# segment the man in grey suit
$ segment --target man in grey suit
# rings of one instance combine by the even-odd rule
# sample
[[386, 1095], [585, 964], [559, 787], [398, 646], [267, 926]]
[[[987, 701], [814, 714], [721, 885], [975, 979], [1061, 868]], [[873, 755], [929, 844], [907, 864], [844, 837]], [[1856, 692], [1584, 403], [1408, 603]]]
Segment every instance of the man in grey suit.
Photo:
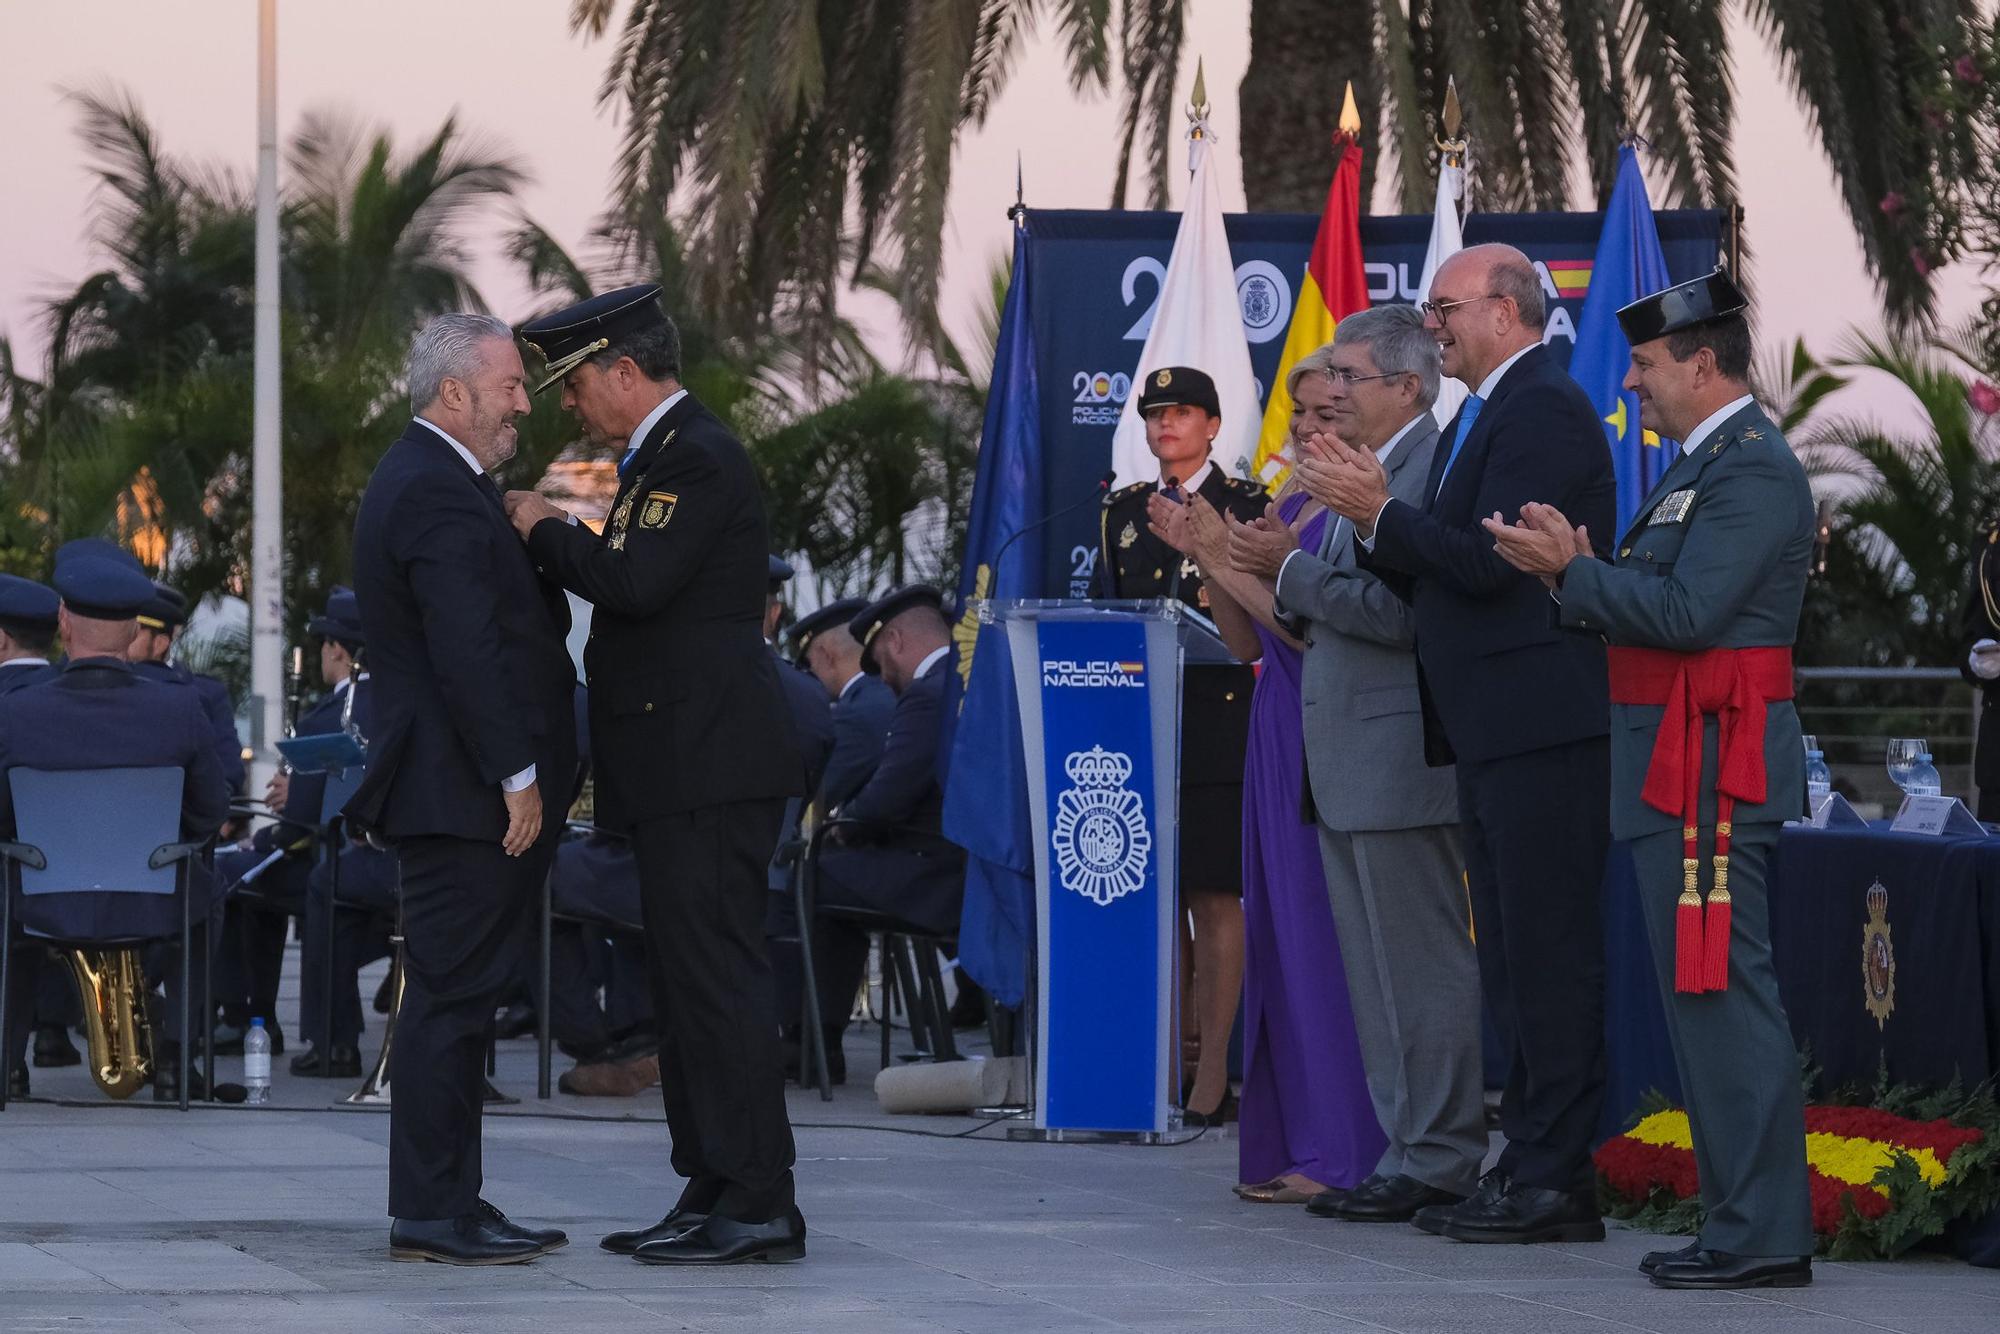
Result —
[[[1456, 1203], [1472, 1192], [1486, 1147], [1481, 1091], [1479, 982], [1462, 873], [1454, 770], [1426, 765], [1411, 607], [1354, 559], [1354, 524], [1335, 515], [1318, 551], [1292, 550], [1276, 568], [1276, 611], [1304, 640], [1304, 726], [1308, 800], [1317, 815], [1323, 859], [1371, 1100], [1389, 1143], [1374, 1173], [1351, 1192], [1327, 1191], [1309, 1202], [1312, 1212], [1351, 1221], [1400, 1222], [1427, 1206]], [[1334, 343], [1313, 356], [1331, 381], [1339, 436], [1382, 460], [1392, 494], [1419, 506], [1440, 434], [1430, 410], [1440, 383], [1439, 350], [1413, 309], [1390, 305], [1343, 318]], [[1236, 545], [1248, 548], [1261, 539], [1245, 534]]]

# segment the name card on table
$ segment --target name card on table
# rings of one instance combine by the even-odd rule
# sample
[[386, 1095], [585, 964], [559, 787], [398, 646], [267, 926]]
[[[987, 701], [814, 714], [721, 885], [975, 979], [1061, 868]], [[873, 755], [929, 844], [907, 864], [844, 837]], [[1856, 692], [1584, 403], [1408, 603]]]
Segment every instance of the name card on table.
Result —
[[1867, 822], [1840, 793], [1835, 792], [1819, 803], [1806, 823], [1812, 827], [1820, 829], [1866, 827]]
[[1982, 836], [1988, 832], [1957, 797], [1945, 796], [1913, 796], [1906, 796], [1891, 826], [1893, 832], [1933, 835]]

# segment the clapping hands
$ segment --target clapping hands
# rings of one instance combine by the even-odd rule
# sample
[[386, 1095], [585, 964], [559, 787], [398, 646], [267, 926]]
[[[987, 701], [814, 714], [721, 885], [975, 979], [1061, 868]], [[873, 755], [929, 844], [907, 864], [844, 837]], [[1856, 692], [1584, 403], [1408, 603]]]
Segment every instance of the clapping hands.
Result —
[[1313, 432], [1299, 445], [1299, 460], [1294, 472], [1307, 493], [1330, 510], [1349, 519], [1363, 537], [1372, 536], [1374, 521], [1390, 497], [1386, 470], [1372, 451], [1353, 448], [1333, 432]]
[[1510, 526], [1498, 510], [1481, 524], [1495, 539], [1495, 551], [1512, 566], [1538, 577], [1552, 589], [1558, 586], [1562, 571], [1577, 557], [1590, 558], [1594, 553], [1586, 527], [1572, 525], [1554, 506], [1533, 502], [1523, 506], [1518, 520]]

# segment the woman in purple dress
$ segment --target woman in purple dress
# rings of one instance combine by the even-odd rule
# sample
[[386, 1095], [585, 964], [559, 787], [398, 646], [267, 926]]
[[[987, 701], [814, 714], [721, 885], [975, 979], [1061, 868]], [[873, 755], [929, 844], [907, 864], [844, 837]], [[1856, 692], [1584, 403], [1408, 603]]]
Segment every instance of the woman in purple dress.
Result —
[[[1386, 1145], [1367, 1090], [1315, 830], [1303, 815], [1302, 646], [1274, 618], [1272, 585], [1229, 565], [1226, 521], [1198, 497], [1184, 507], [1155, 497], [1153, 530], [1199, 563], [1218, 629], [1239, 658], [1260, 661], [1246, 762], [1243, 817], [1245, 926], [1244, 1076], [1240, 1102], [1240, 1181], [1235, 1193], [1251, 1202], [1304, 1203], [1321, 1190], [1351, 1188], [1372, 1172]], [[1332, 431], [1326, 366], [1330, 345], [1302, 358], [1288, 375], [1294, 446], [1310, 430]], [[1268, 520], [1285, 523], [1307, 550], [1315, 550], [1329, 516], [1318, 503], [1288, 484]]]

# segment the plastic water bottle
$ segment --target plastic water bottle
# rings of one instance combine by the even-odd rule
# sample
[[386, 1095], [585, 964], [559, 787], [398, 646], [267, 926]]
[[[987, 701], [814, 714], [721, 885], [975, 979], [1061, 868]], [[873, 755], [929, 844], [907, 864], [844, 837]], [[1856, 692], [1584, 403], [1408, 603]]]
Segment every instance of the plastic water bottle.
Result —
[[1816, 814], [1831, 795], [1831, 775], [1821, 750], [1809, 748], [1806, 753], [1805, 774], [1808, 798], [1809, 813]]
[[243, 1082], [246, 1092], [245, 1102], [252, 1104], [265, 1104], [269, 1101], [271, 1073], [271, 1042], [262, 1017], [252, 1018], [250, 1028], [244, 1037]]
[[1931, 752], [1921, 752], [1906, 789], [1910, 796], [1941, 796], [1941, 778], [1932, 761]]

